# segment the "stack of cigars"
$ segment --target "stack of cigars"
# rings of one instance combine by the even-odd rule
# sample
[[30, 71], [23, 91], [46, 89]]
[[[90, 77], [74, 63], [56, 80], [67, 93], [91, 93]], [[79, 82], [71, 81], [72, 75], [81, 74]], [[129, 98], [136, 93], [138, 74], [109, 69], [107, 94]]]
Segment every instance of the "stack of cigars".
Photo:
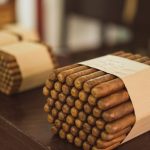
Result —
[[[122, 80], [115, 76], [93, 68], [78, 64], [71, 65], [56, 69], [52, 71], [47, 80], [43, 89], [43, 94], [47, 97], [47, 101], [44, 107], [44, 111], [48, 114], [48, 121], [51, 125], [51, 132], [54, 134], [58, 134], [61, 139], [66, 139], [70, 143], [74, 144], [78, 147], [81, 147], [85, 150], [111, 150], [119, 146], [126, 137], [131, 130], [136, 120], [133, 106], [128, 93]], [[149, 65], [150, 65], [150, 57], [142, 56], [138, 54], [134, 54], [122, 51], [119, 51], [112, 54], [113, 55], [125, 58]]]
[[[47, 56], [52, 62], [52, 64], [46, 64], [50, 66], [48, 69], [50, 70], [45, 70], [40, 74], [43, 74], [51, 71], [52, 68], [53, 70], [56, 65], [57, 67], [57, 61], [52, 51], [48, 46], [43, 43], [32, 42], [28, 42], [22, 41], [24, 42], [20, 42], [9, 45], [7, 45], [0, 47], [0, 92], [1, 92], [7, 95], [11, 95], [20, 92], [19, 90], [21, 86], [23, 81], [27, 79], [24, 79], [23, 77], [22, 70], [21, 70], [19, 61], [17, 59], [13, 53], [19, 53], [19, 54], [24, 62], [24, 65], [28, 74], [27, 78], [31, 78], [29, 79], [32, 80], [32, 83], [29, 83], [25, 86], [28, 87], [24, 90], [27, 90], [31, 88], [36, 88], [34, 87], [32, 87], [33, 81], [34, 82], [36, 77], [40, 78], [39, 71], [37, 74], [34, 72], [35, 68], [32, 68], [30, 63], [28, 63], [29, 59], [24, 59], [27, 58], [33, 59], [33, 63], [36, 63], [36, 61], [40, 61], [40, 58], [36, 59], [37, 55], [35, 54], [31, 57], [27, 57], [31, 55], [32, 55], [31, 51], [35, 51], [38, 49], [46, 50], [48, 54], [48, 56]], [[40, 66], [37, 66], [36, 65], [38, 71], [38, 68], [43, 67], [44, 67], [42, 62], [39, 62]], [[44, 84], [45, 80], [44, 78], [43, 81], [40, 79], [38, 80], [41, 80], [39, 85], [37, 84], [36, 83], [36, 87], [40, 86], [41, 82]], [[9, 52], [8, 52], [4, 50], [9, 50]]]

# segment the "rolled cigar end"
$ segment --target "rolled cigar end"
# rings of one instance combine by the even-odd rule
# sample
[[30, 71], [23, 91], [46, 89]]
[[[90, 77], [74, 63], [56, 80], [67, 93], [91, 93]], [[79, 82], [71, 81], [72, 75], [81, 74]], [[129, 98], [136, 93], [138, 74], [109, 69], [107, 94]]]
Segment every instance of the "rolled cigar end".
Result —
[[66, 134], [62, 129], [59, 131], [59, 135], [61, 139], [65, 139], [66, 138]]
[[68, 115], [66, 119], [66, 121], [69, 125], [73, 125], [74, 123], [74, 118], [70, 115]]
[[90, 150], [91, 148], [90, 144], [89, 144], [86, 142], [84, 142], [83, 145], [83, 149], [86, 150]]
[[44, 87], [43, 90], [43, 95], [48, 96], [50, 93], [47, 87]]
[[77, 119], [76, 118], [75, 123], [76, 127], [80, 129], [81, 127], [82, 129], [83, 122], [81, 120]]
[[77, 117], [78, 115], [78, 110], [74, 107], [72, 108], [71, 109], [71, 114], [73, 117]]
[[58, 80], [62, 83], [64, 83], [65, 79], [65, 73], [63, 72], [59, 73], [57, 76]]
[[64, 94], [68, 95], [70, 92], [70, 88], [65, 84], [62, 86], [62, 90]]
[[53, 134], [57, 134], [58, 133], [58, 129], [54, 126], [53, 125], [50, 129]]
[[88, 96], [88, 94], [86, 92], [82, 91], [80, 91], [79, 94], [80, 101], [81, 99], [83, 102], [87, 100]]
[[57, 116], [58, 112], [59, 111], [55, 108], [52, 108], [51, 113], [52, 116], [55, 117]]
[[82, 146], [82, 142], [80, 138], [78, 137], [76, 137], [74, 141], [74, 142], [77, 147], [81, 147]]
[[104, 128], [105, 124], [105, 123], [102, 119], [98, 119], [97, 121], [96, 119], [96, 127], [101, 130], [102, 129]]
[[63, 104], [65, 102], [66, 96], [64, 93], [59, 93], [58, 96], [59, 102], [60, 100]]
[[62, 112], [59, 112], [58, 115], [58, 119], [62, 121], [65, 119], [66, 116], [67, 115]]
[[83, 130], [82, 130], [80, 130], [79, 133], [79, 138], [84, 141], [85, 139], [86, 141], [87, 135]]
[[63, 123], [62, 126], [63, 131], [67, 133], [68, 131], [69, 133], [70, 127], [67, 123]]
[[50, 98], [47, 99], [47, 103], [51, 108], [54, 104], [54, 100]]
[[100, 118], [101, 114], [101, 112], [102, 112], [99, 108], [95, 107], [93, 109], [93, 116], [97, 118]]
[[54, 121], [54, 117], [52, 115], [48, 114], [48, 118], [47, 119], [50, 124], [52, 124]]
[[55, 107], [59, 112], [62, 108], [62, 103], [60, 101], [56, 101], [55, 103]]
[[49, 75], [49, 79], [53, 81], [55, 81], [57, 78], [57, 76], [55, 72], [53, 70]]
[[74, 142], [74, 138], [72, 134], [68, 133], [66, 137], [69, 143], [73, 143]]
[[73, 80], [69, 75], [66, 79], [66, 84], [69, 86], [73, 86], [74, 81]]
[[62, 85], [63, 84], [59, 82], [55, 82], [54, 87], [54, 88], [57, 92], [61, 92]]
[[88, 98], [88, 102], [91, 106], [95, 106], [96, 104], [96, 98], [93, 96], [91, 94]]
[[54, 82], [49, 80], [46, 80], [45, 84], [48, 89], [51, 90], [53, 88]]
[[79, 110], [81, 110], [83, 107], [83, 105], [82, 101], [80, 101], [79, 99], [75, 101], [75, 107]]
[[96, 137], [92, 136], [94, 135], [89, 135], [87, 138], [87, 140], [90, 145], [94, 145], [96, 141]]
[[50, 113], [50, 108], [47, 103], [46, 105], [45, 103], [44, 107], [44, 111], [48, 113], [49, 111]]
[[54, 124], [55, 124], [56, 127], [59, 128], [61, 127], [62, 123], [60, 120], [56, 119]]
[[71, 90], [71, 95], [76, 98], [78, 98], [79, 92], [74, 86]]
[[70, 109], [67, 104], [64, 104], [62, 108], [63, 113], [68, 114], [70, 111]]
[[93, 127], [92, 130], [92, 135], [96, 137], [100, 136], [100, 131], [97, 127]]
[[58, 97], [58, 92], [54, 90], [52, 90], [51, 89], [50, 94], [53, 99], [57, 99]]

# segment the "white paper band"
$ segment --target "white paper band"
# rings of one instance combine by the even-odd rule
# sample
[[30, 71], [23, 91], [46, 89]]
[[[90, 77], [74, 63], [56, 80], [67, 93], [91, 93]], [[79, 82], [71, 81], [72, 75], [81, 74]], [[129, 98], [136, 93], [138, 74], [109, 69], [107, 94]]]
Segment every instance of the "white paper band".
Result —
[[8, 53], [9, 54], [13, 55], [16, 59], [20, 69], [22, 76], [22, 82], [19, 91], [24, 91], [38, 86], [44, 84], [46, 78], [47, 78], [50, 71], [54, 66], [51, 58], [46, 46], [43, 45], [43, 44], [27, 42], [19, 42], [19, 43], [8, 46], [6, 46], [0, 47], [0, 51], [1, 50]]
[[78, 63], [80, 64], [95, 68], [114, 75], [122, 79], [125, 85], [130, 96], [131, 100], [133, 104], [136, 117], [136, 122], [132, 129], [126, 138], [123, 142], [123, 143], [128, 141], [150, 130], [150, 66], [121, 57], [110, 55], [108, 55], [94, 59]]

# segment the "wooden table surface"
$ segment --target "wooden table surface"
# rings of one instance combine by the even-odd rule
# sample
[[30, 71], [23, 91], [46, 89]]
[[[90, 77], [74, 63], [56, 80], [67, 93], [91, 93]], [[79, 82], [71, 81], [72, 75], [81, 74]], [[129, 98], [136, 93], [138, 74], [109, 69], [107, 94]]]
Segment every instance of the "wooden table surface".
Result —
[[[43, 107], [46, 100], [44, 96], [42, 94], [42, 87], [36, 89], [19, 94], [9, 97], [2, 94], [0, 94], [0, 150], [51, 150], [81, 150], [61, 139], [60, 140], [58, 136], [52, 136], [50, 132], [50, 127], [47, 121], [47, 114], [43, 112]], [[131, 141], [124, 144], [120, 146], [117, 150], [134, 150], [132, 149], [141, 150], [150, 150], [150, 132], [148, 132]]]

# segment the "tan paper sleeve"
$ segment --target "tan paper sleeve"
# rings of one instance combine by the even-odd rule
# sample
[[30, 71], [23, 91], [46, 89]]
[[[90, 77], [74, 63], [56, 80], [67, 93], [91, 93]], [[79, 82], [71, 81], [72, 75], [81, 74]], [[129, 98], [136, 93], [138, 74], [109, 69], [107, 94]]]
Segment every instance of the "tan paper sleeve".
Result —
[[44, 84], [46, 78], [47, 78], [50, 71], [54, 66], [51, 58], [46, 46], [43, 45], [43, 44], [27, 42], [19, 42], [19, 43], [8, 46], [1, 47], [0, 49], [5, 52], [14, 56], [15, 56], [16, 59], [20, 69], [22, 76], [22, 82], [19, 91], [24, 91], [38, 86]]
[[131, 100], [133, 104], [136, 118], [136, 122], [132, 129], [128, 135], [123, 142], [123, 143], [128, 141], [148, 131], [150, 131], [150, 66], [137, 62], [124, 58], [123, 58], [116, 56], [111, 55], [107, 55], [102, 57], [101, 57], [87, 61], [85, 61], [78, 64], [80, 64], [84, 65], [101, 70], [108, 73], [112, 74], [122, 79], [130, 96]]

